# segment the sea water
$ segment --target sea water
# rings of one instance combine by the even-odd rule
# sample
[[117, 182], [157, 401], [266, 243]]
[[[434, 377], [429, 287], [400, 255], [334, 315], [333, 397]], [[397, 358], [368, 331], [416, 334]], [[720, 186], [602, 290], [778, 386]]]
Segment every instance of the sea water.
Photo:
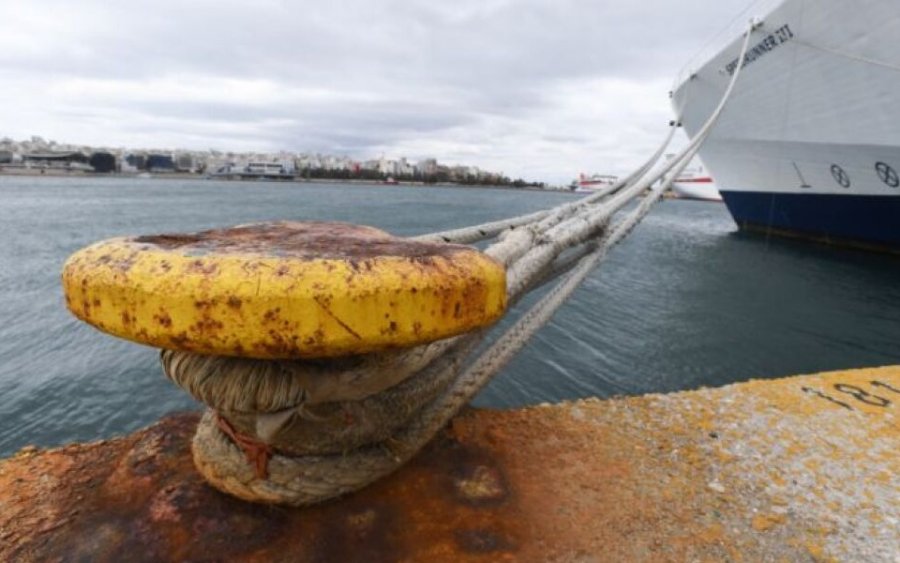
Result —
[[[552, 320], [474, 401], [478, 406], [509, 407], [584, 397], [664, 392], [825, 370], [900, 363], [900, 258], [738, 233], [723, 204], [665, 200], [608, 258]], [[168, 413], [201, 407], [162, 375], [155, 350], [108, 336], [74, 319], [65, 308], [58, 275], [67, 256], [87, 244], [114, 236], [192, 231], [266, 220], [336, 220], [372, 225], [403, 236], [474, 224], [534, 211], [572, 200], [573, 194], [502, 189], [115, 178], [0, 177], [0, 457], [28, 444], [49, 446], [121, 435], [153, 422]], [[533, 297], [511, 312], [511, 320]]]

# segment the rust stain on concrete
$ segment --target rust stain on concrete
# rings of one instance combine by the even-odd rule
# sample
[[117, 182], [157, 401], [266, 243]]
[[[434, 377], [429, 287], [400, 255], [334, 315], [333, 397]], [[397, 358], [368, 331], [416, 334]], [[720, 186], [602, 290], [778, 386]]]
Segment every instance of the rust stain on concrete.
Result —
[[306, 510], [247, 504], [219, 493], [204, 483], [193, 468], [188, 445], [199, 415], [175, 415], [128, 437], [43, 451], [31, 447], [0, 463], [0, 560], [182, 561], [186, 560], [295, 561], [586, 561], [894, 560], [900, 553], [900, 458], [900, 368], [882, 368], [750, 383], [683, 393], [608, 400], [590, 400], [509, 411], [469, 410], [458, 417], [432, 444], [398, 473], [358, 493]]

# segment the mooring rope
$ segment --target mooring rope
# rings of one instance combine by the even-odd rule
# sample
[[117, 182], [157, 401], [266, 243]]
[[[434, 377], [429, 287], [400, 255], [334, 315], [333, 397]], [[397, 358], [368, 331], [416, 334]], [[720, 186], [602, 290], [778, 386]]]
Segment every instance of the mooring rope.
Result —
[[502, 232], [507, 230], [544, 221], [544, 225], [549, 224], [545, 220], [549, 217], [554, 217], [550, 222], [561, 220], [563, 216], [600, 201], [608, 195], [630, 184], [647, 173], [659, 159], [670, 143], [676, 129], [676, 123], [672, 121], [668, 135], [654, 153], [639, 167], [623, 179], [604, 189], [589, 195], [577, 201], [565, 204], [549, 210], [544, 210], [525, 215], [478, 225], [423, 235], [410, 238], [424, 242], [442, 242], [466, 244], [494, 238]]
[[[644, 217], [691, 160], [723, 112], [742, 68], [739, 64], [718, 106], [692, 141], [668, 163], [652, 168], [671, 140], [675, 123], [654, 157], [622, 181], [581, 200], [524, 216], [416, 237], [420, 240], [467, 242], [499, 238], [484, 251], [507, 265], [507, 294], [511, 303], [551, 280], [561, 280], [471, 360], [486, 334], [483, 330], [407, 350], [326, 361], [283, 362], [196, 357], [186, 352], [162, 352], [162, 364], [169, 377], [212, 408], [201, 419], [193, 444], [194, 461], [202, 474], [218, 488], [247, 500], [294, 505], [313, 504], [360, 488], [390, 473], [418, 452], [526, 343], [547, 322], [596, 266]], [[615, 215], [644, 192], [645, 198], [621, 220], [609, 226]], [[745, 56], [753, 29], [752, 21], [743, 43], [739, 60]]]

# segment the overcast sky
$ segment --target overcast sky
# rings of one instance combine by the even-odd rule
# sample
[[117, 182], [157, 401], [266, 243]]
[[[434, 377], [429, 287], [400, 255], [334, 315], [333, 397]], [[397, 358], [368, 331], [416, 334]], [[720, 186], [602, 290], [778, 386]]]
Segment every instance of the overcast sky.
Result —
[[672, 115], [667, 94], [676, 75], [688, 60], [749, 4], [749, 0], [367, 0], [233, 2], [228, 0], [84, 1], [0, 0], [0, 136], [22, 139], [37, 135], [63, 142], [134, 147], [316, 152], [356, 157], [435, 157], [446, 163], [476, 165], [512, 176], [557, 183], [567, 182], [579, 172], [624, 173], [657, 146]]

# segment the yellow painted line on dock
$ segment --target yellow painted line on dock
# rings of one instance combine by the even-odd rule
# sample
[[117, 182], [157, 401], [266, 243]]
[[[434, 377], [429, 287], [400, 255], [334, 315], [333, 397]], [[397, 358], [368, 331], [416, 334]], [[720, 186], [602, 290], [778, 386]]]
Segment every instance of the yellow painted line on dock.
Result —
[[835, 372], [773, 380], [760, 380], [723, 388], [630, 400], [639, 408], [631, 422], [640, 428], [645, 418], [649, 441], [671, 444], [671, 465], [683, 477], [705, 480], [711, 504], [728, 514], [739, 536], [763, 538], [767, 534], [774, 536], [766, 543], [800, 547], [816, 559], [861, 560], [898, 560], [900, 553], [900, 368], [892, 367]]

